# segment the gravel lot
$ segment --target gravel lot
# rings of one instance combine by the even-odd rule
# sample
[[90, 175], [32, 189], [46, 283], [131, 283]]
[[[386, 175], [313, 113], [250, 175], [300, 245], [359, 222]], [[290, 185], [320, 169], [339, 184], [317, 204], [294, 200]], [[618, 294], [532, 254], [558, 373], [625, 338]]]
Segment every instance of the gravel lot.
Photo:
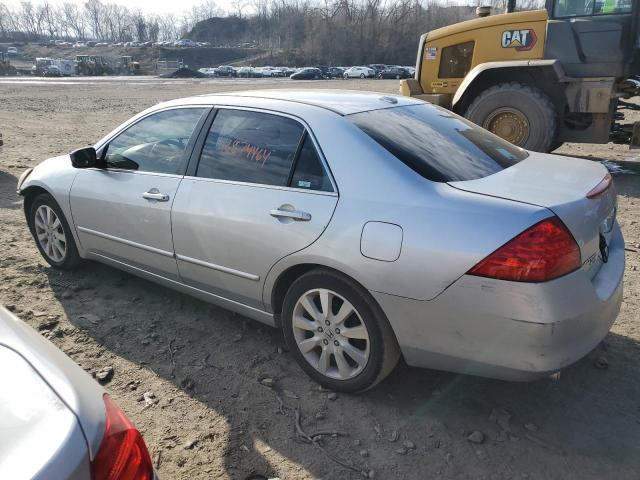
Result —
[[[14, 184], [21, 171], [48, 157], [90, 144], [135, 113], [159, 101], [195, 94], [250, 88], [292, 87], [291, 80], [162, 80], [146, 78], [40, 80], [0, 79], [0, 128], [6, 144], [0, 150], [0, 301], [49, 338], [92, 375], [112, 367], [113, 376], [105, 386], [142, 431], [162, 479], [243, 479], [254, 472], [284, 479], [355, 479], [367, 474], [378, 479], [470, 478], [503, 479], [639, 479], [640, 466], [640, 163], [634, 163], [638, 154], [622, 146], [565, 145], [557, 153], [628, 162], [612, 163], [619, 196], [619, 217], [627, 242], [627, 267], [623, 309], [606, 341], [586, 358], [564, 371], [559, 379], [525, 383], [511, 383], [399, 366], [389, 379], [369, 393], [350, 396], [322, 391], [298, 368], [285, 348], [280, 333], [231, 313], [93, 262], [72, 273], [55, 272], [42, 261], [28, 232]], [[299, 406], [305, 432], [338, 431], [347, 435], [322, 439], [325, 452], [354, 467], [353, 471], [329, 459], [319, 447], [297, 440], [293, 411], [280, 409], [276, 394], [290, 407]], [[396, 92], [397, 81], [341, 81], [295, 82], [299, 88], [346, 88]]]

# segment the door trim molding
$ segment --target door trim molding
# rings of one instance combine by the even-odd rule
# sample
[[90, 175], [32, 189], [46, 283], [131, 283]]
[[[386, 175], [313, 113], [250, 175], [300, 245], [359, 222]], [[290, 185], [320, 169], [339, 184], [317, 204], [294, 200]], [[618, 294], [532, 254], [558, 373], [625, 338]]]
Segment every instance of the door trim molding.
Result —
[[175, 254], [177, 259], [185, 262], [208, 268], [250, 280], [255, 281], [260, 281], [260, 276], [253, 274], [233, 269], [201, 260], [179, 254]]
[[167, 257], [174, 258], [174, 253], [153, 247], [128, 240], [101, 232], [90, 229], [82, 226], [78, 226], [77, 229], [82, 232], [106, 239], [129, 246], [161, 255]]

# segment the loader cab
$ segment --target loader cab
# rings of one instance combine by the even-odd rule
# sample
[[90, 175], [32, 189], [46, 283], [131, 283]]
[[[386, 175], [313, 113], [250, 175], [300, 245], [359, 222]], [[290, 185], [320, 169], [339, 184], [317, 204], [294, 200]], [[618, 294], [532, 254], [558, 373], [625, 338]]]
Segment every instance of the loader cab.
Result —
[[572, 77], [624, 77], [634, 73], [632, 66], [635, 57], [634, 46], [637, 37], [638, 13], [639, 0], [546, 0], [546, 7], [549, 17], [544, 56], [549, 59], [561, 59], [565, 73]]

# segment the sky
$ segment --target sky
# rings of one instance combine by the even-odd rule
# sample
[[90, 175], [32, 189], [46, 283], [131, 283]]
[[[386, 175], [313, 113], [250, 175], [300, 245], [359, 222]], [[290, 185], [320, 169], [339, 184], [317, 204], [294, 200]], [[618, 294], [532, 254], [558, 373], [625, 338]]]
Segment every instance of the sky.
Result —
[[[143, 11], [148, 12], [152, 12], [160, 14], [169, 13], [179, 14], [186, 10], [190, 9], [194, 6], [204, 3], [204, 0], [182, 0], [178, 1], [174, 0], [100, 0], [104, 3], [117, 3], [132, 8], [139, 8]], [[215, 0], [215, 4], [222, 9], [227, 11], [232, 9], [232, 0]], [[77, 3], [81, 5], [85, 2], [78, 0], [49, 0], [49, 4], [58, 5], [67, 2]], [[13, 6], [19, 5], [21, 0], [0, 0], [0, 3], [4, 3]], [[37, 4], [42, 0], [31, 0], [32, 3]]]

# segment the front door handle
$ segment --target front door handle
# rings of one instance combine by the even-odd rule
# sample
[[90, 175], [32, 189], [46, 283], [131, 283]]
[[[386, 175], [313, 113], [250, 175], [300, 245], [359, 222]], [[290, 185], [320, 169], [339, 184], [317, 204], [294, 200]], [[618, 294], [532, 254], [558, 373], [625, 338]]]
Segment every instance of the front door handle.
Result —
[[152, 189], [142, 194], [142, 197], [149, 200], [154, 200], [162, 202], [165, 202], [169, 200], [169, 195], [161, 193], [156, 188], [152, 188]]
[[310, 221], [312, 217], [309, 213], [301, 211], [294, 210], [272, 209], [269, 214], [274, 217], [281, 218], [289, 218], [296, 221]]

